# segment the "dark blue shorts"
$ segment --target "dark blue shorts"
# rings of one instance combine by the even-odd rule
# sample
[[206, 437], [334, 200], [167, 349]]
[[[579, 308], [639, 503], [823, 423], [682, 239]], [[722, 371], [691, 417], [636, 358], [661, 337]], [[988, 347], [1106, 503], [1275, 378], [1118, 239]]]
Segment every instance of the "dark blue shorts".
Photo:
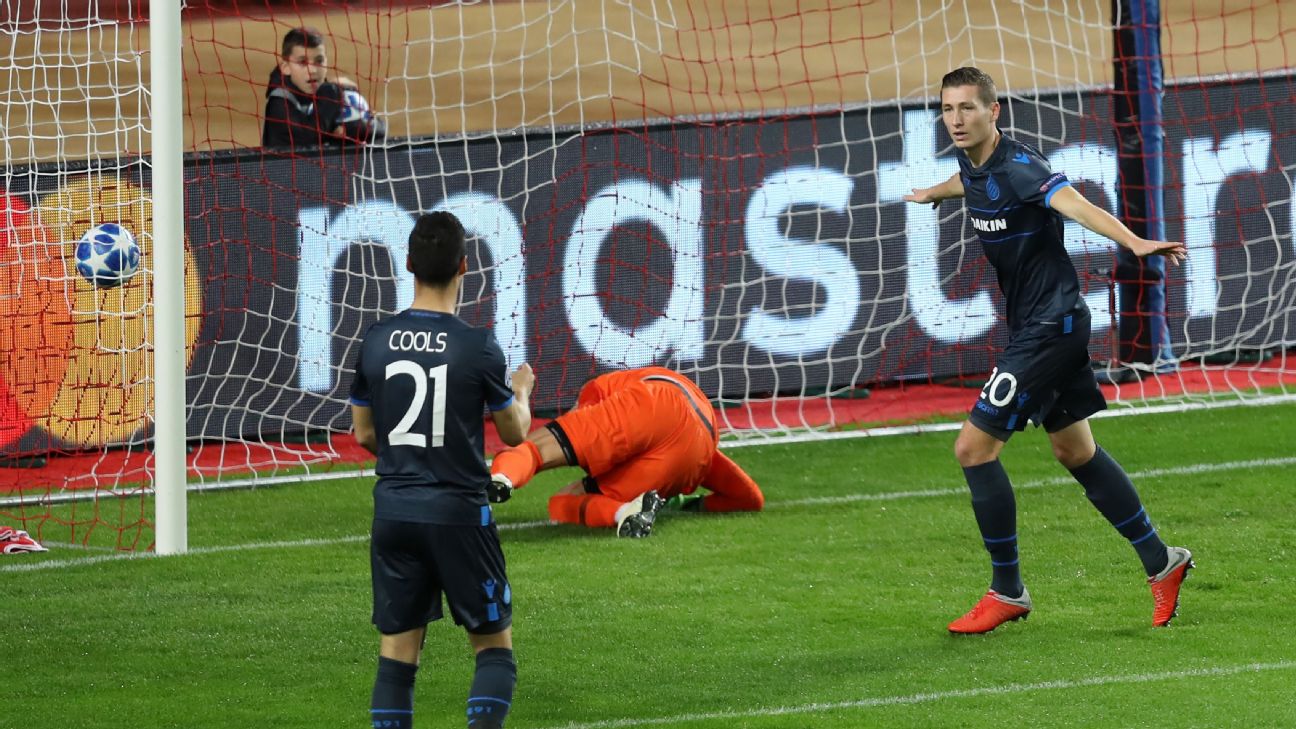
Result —
[[472, 633], [486, 635], [500, 632], [511, 625], [511, 594], [496, 526], [454, 526], [375, 519], [372, 528], [371, 551], [371, 572], [373, 591], [373, 622], [381, 633], [390, 635], [418, 628], [443, 617], [442, 600], [443, 593], [455, 623]]
[[1013, 432], [1024, 430], [1028, 421], [1042, 426], [1050, 433], [1059, 431], [1106, 408], [1106, 402], [1093, 373], [1088, 353], [1089, 323], [1087, 316], [1067, 333], [1061, 325], [1052, 323], [1031, 325], [1014, 335], [996, 361], [996, 366], [971, 411], [969, 419], [978, 428], [1005, 442]]

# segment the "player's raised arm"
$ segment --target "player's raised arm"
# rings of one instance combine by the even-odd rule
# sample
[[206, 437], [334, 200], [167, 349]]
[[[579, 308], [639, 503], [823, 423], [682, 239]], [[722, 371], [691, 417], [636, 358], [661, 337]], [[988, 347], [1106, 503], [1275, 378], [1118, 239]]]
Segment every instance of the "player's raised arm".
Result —
[[535, 378], [530, 364], [522, 363], [511, 376], [511, 385], [514, 395], [513, 400], [507, 407], [492, 412], [492, 418], [502, 441], [510, 446], [516, 446], [522, 443], [531, 427], [531, 413], [528, 400], [534, 386]]
[[946, 181], [934, 186], [926, 188], [914, 188], [910, 194], [903, 197], [905, 201], [923, 204], [931, 203], [936, 208], [944, 199], [960, 198], [965, 195], [960, 173], [956, 172]]
[[1093, 232], [1108, 238], [1141, 258], [1150, 255], [1161, 255], [1177, 265], [1187, 257], [1185, 244], [1178, 242], [1151, 241], [1137, 236], [1125, 225], [1105, 210], [1091, 203], [1071, 186], [1059, 188], [1049, 199], [1049, 206]]

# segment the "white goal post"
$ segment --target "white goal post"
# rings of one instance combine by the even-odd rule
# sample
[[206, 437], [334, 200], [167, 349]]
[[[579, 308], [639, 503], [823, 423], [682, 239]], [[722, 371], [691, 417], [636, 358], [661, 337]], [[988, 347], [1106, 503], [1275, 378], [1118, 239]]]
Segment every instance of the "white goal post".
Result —
[[188, 551], [187, 513], [185, 348], [184, 162], [181, 11], [179, 2], [150, 2], [150, 49], [152, 56], [150, 89], [152, 134], [151, 159], [153, 202], [153, 237], [162, 244], [153, 246], [154, 345], [153, 350], [154, 398], [154, 475], [156, 534], [156, 553], [166, 555]]

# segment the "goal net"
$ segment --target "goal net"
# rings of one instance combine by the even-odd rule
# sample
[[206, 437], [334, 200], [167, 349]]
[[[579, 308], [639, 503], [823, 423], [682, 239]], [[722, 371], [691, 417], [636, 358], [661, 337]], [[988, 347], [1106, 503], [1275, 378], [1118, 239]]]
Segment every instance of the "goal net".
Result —
[[[975, 64], [999, 81], [1004, 131], [1039, 148], [1095, 204], [1163, 225], [1167, 239], [1188, 241], [1190, 262], [1165, 274], [1163, 304], [1147, 298], [1157, 276], [1118, 258], [1113, 245], [1068, 222], [1067, 239], [1093, 315], [1092, 357], [1104, 365], [1111, 400], [1133, 409], [1288, 397], [1296, 384], [1296, 217], [1290, 212], [1296, 168], [1295, 12], [1280, 0], [1244, 4], [1164, 3], [1159, 38], [1165, 79], [1160, 146], [1137, 147], [1162, 164], [1162, 180], [1137, 183], [1161, 196], [1150, 212], [1120, 210], [1128, 151], [1113, 136], [1123, 105], [1113, 66], [1140, 53], [1114, 42], [1114, 27], [1143, 21], [1115, 17], [1109, 0], [1022, 3], [834, 0], [752, 3], [604, 0], [484, 3], [375, 1], [186, 2], [181, 53], [150, 47], [146, 11], [130, 0], [18, 1], [0, 14], [0, 111], [6, 131], [0, 269], [0, 519], [50, 540], [136, 550], [151, 546], [151, 332], [150, 63], [184, 67], [187, 426], [191, 488], [202, 489], [326, 476], [367, 458], [348, 436], [350, 366], [366, 326], [411, 301], [405, 242], [419, 212], [452, 210], [472, 235], [461, 317], [494, 329], [511, 366], [530, 361], [539, 378], [533, 405], [542, 416], [563, 411], [589, 376], [618, 367], [666, 364], [694, 378], [713, 399], [731, 438], [817, 437], [855, 428], [956, 416], [970, 406], [1006, 336], [1000, 295], [961, 206], [910, 206], [902, 195], [947, 178], [956, 167], [934, 95], [942, 73]], [[95, 223], [117, 221], [134, 232], [144, 254], [140, 273], [118, 289], [93, 289], [71, 264], [75, 241]], [[286, 55], [284, 35], [303, 26], [320, 32], [324, 57]], [[289, 110], [292, 145], [266, 135], [266, 119]], [[287, 86], [314, 65], [331, 90]]]

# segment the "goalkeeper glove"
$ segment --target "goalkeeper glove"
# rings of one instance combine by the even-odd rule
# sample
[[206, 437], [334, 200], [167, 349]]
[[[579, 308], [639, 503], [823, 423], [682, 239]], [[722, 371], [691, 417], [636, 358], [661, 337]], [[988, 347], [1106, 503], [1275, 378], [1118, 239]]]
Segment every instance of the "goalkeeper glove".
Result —
[[667, 509], [689, 512], [698, 512], [702, 511], [702, 500], [704, 496], [700, 494], [696, 495], [691, 495], [677, 494], [666, 501], [664, 508]]
[[486, 491], [489, 503], [504, 503], [510, 499], [514, 489], [509, 478], [502, 474], [492, 474], [491, 479]]

